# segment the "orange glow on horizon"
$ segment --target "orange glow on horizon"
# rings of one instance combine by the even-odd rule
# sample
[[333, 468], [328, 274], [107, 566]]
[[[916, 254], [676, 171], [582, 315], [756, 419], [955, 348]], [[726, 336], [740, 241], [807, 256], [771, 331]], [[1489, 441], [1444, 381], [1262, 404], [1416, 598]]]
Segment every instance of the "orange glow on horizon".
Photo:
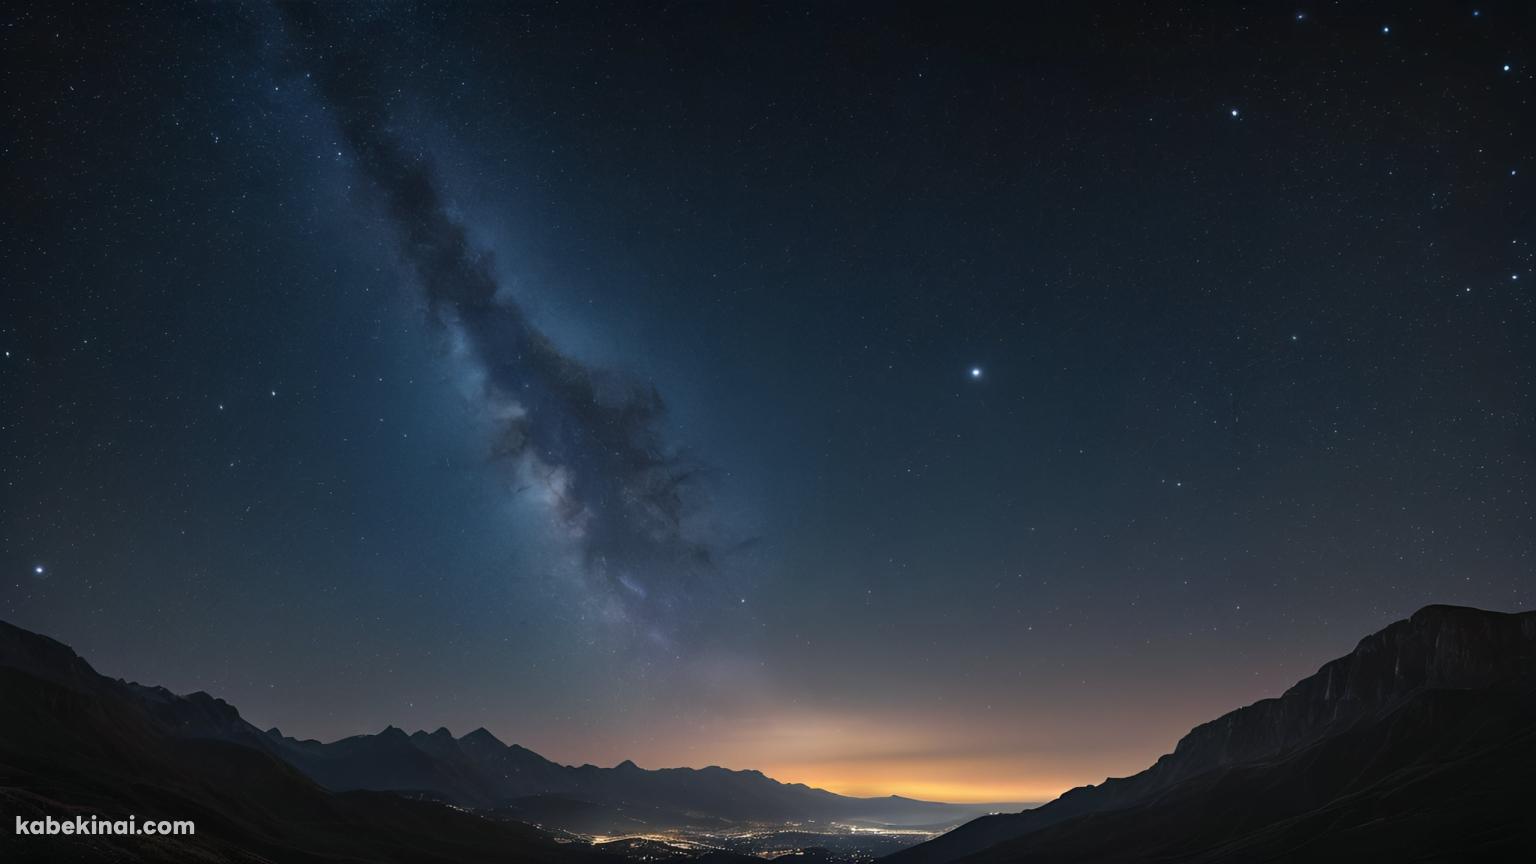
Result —
[[1147, 706], [1134, 729], [1126, 727], [1124, 709], [1111, 703], [1101, 706], [1045, 705], [977, 719], [962, 728], [942, 709], [909, 711], [896, 716], [781, 705], [717, 721], [697, 721], [676, 733], [643, 741], [613, 742], [593, 754], [589, 737], [573, 733], [568, 750], [585, 754], [583, 760], [611, 766], [627, 758], [646, 768], [718, 766], [738, 770], [754, 769], [782, 783], [799, 783], [844, 795], [868, 798], [895, 796], [939, 802], [1028, 806], [1049, 802], [1070, 789], [1138, 773], [1169, 751], [1191, 724], [1189, 717], [1215, 712], [1168, 703]]
[[1068, 789], [1088, 781], [1064, 777], [1019, 777], [1016, 765], [994, 762], [989, 765], [969, 764], [969, 760], [929, 760], [919, 759], [878, 763], [797, 765], [781, 764], [762, 769], [768, 776], [785, 783], [799, 783], [847, 796], [867, 798], [898, 796], [915, 799], [953, 803], [987, 803], [1036, 804], [1050, 801]]
[[918, 780], [894, 785], [865, 783], [856, 780], [844, 782], [834, 778], [821, 780], [801, 779], [783, 782], [799, 782], [845, 796], [865, 798], [894, 796], [931, 801], [962, 804], [989, 803], [1026, 804], [1041, 804], [1054, 799], [1071, 786], [1041, 787], [1000, 784], [981, 784], [963, 781], [930, 781]]

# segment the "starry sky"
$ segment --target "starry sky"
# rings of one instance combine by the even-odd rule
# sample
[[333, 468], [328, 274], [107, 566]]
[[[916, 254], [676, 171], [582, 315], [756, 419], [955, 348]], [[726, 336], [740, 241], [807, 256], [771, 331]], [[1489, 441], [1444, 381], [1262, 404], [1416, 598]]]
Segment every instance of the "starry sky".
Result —
[[1143, 768], [1195, 723], [1284, 688], [1372, 631], [1432, 601], [1524, 610], [1536, 599], [1536, 264], [1531, 151], [1535, 13], [1526, 3], [1082, 4], [906, 9], [887, 3], [35, 5], [2, 13], [4, 226], [0, 239], [0, 617], [68, 642], [106, 674], [224, 696], [256, 724], [323, 740], [394, 726], [490, 731], [564, 762], [746, 767], [848, 793], [1022, 802]]

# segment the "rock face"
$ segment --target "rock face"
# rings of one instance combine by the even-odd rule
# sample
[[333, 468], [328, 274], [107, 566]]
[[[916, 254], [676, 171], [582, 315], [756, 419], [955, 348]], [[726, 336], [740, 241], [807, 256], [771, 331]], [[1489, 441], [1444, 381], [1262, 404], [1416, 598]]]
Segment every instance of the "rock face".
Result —
[[1350, 654], [1330, 662], [1280, 695], [1234, 711], [1193, 729], [1151, 767], [1133, 776], [1071, 790], [1047, 805], [1023, 813], [986, 817], [886, 859], [899, 864], [938, 864], [963, 858], [1068, 820], [1139, 806], [1217, 773], [1243, 767], [1278, 763], [1329, 740], [1382, 721], [1428, 693], [1439, 691], [1482, 691], [1530, 680], [1536, 673], [1536, 613], [1505, 614], [1437, 604], [1363, 639]]
[[1437, 605], [1423, 608], [1410, 617], [1363, 639], [1351, 653], [1328, 663], [1277, 698], [1263, 700], [1198, 726], [1180, 740], [1172, 753], [1134, 777], [1069, 792], [1064, 797], [1118, 784], [1117, 795], [1132, 799], [1216, 768], [1274, 758], [1393, 709], [1405, 698], [1424, 689], [1478, 689], [1536, 669], [1536, 613], [1509, 615], [1461, 607]]
[[1431, 606], [1362, 640], [1352, 653], [1327, 664], [1276, 699], [1262, 701], [1195, 728], [1178, 743], [1161, 780], [1171, 783], [1217, 765], [1247, 762], [1290, 751], [1365, 718], [1393, 709], [1402, 699], [1422, 689], [1470, 689], [1486, 687], [1509, 677], [1530, 672], [1536, 662], [1536, 614], [1504, 615], [1451, 606]]

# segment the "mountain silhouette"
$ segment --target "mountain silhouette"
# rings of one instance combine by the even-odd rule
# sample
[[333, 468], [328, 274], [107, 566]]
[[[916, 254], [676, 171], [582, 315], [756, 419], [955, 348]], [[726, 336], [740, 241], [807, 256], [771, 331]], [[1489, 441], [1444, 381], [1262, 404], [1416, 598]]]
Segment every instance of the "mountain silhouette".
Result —
[[[600, 805], [618, 823], [637, 818], [654, 827], [709, 826], [738, 821], [786, 822], [847, 820], [892, 825], [951, 824], [981, 813], [995, 811], [1000, 805], [954, 805], [895, 797], [853, 798], [798, 784], [781, 783], [753, 770], [732, 770], [719, 767], [643, 769], [628, 759], [611, 768], [560, 765], [520, 746], [505, 744], [483, 728], [457, 739], [447, 729], [409, 734], [391, 726], [378, 733], [351, 737], [327, 744], [284, 737], [276, 729], [267, 733], [265, 747], [316, 781], [330, 789], [408, 792], [471, 808], [516, 810], [534, 805], [539, 799], [574, 800]], [[243, 742], [249, 733], [220, 724], [208, 730]], [[558, 816], [547, 812], [541, 824], [579, 830]], [[579, 831], [593, 829], [594, 811], [582, 811]]]
[[[178, 696], [166, 689], [106, 678], [64, 644], [0, 621], [0, 799], [7, 813], [29, 820], [86, 815], [194, 820], [199, 833], [191, 838], [26, 837], [0, 831], [0, 860], [36, 861], [308, 861], [363, 860], [386, 862], [517, 860], [609, 860], [624, 850], [566, 843], [528, 824], [595, 834], [671, 826], [860, 819], [881, 823], [962, 821], [987, 806], [942, 804], [897, 798], [859, 799], [771, 779], [758, 772], [718, 768], [645, 770], [628, 760], [613, 768], [561, 766], [523, 747], [503, 743], [483, 728], [456, 739], [447, 729], [409, 734], [394, 727], [329, 743], [285, 737], [278, 728], [263, 732], [244, 720], [234, 706], [204, 692]], [[712, 855], [720, 862], [741, 857], [720, 850]]]
[[939, 837], [882, 859], [891, 864], [946, 864], [950, 862], [1164, 862], [1306, 860], [1507, 860], [1528, 847], [1536, 834], [1522, 801], [1529, 771], [1536, 766], [1536, 613], [1503, 614], [1450, 606], [1430, 606], [1362, 640], [1353, 652], [1329, 663], [1276, 698], [1263, 700], [1196, 727], [1151, 767], [1133, 776], [1071, 790], [1046, 805], [1020, 813], [983, 817]]
[[[0, 830], [0, 859], [10, 861], [415, 862], [663, 860], [682, 857], [726, 863], [745, 860], [731, 851], [687, 852], [641, 836], [599, 847], [548, 832], [651, 833], [664, 826], [725, 827], [845, 820], [885, 824], [952, 824], [977, 809], [898, 798], [860, 799], [721, 767], [649, 770], [626, 760], [611, 768], [561, 765], [479, 728], [458, 738], [446, 729], [408, 733], [396, 727], [326, 743], [255, 729], [232, 705], [206, 693], [181, 694], [101, 676], [66, 645], [0, 622], [0, 803], [23, 820], [86, 815], [195, 820], [196, 837], [21, 837]], [[884, 859], [888, 864], [1134, 862], [1429, 860], [1442, 861], [1511, 860], [1523, 856], [1536, 836], [1523, 801], [1536, 757], [1536, 613], [1507, 614], [1431, 605], [1377, 633], [1281, 694], [1200, 724], [1144, 772], [1077, 789], [1033, 810], [984, 817]], [[808, 834], [797, 844], [806, 860], [825, 857]]]
[[[193, 819], [198, 833], [180, 837], [20, 836], [8, 824], [0, 834], [0, 860], [24, 862], [396, 862], [400, 864], [507, 861], [613, 861], [589, 848], [563, 844], [527, 825], [486, 819], [439, 804], [372, 792], [332, 794], [256, 743], [232, 707], [205, 694], [183, 697], [102, 677], [65, 645], [0, 622], [0, 811], [22, 820], [73, 819], [76, 814], [111, 819]], [[195, 734], [212, 728], [246, 743]]]

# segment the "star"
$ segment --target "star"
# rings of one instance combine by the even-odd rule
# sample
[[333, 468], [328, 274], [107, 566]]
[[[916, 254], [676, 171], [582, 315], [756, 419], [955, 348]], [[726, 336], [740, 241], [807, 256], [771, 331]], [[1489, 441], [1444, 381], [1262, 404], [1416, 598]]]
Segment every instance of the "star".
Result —
[[45, 567], [40, 564], [33, 567], [35, 575], [43, 575], [45, 572]]
[[1502, 71], [1509, 72], [1511, 68], [1510, 64], [1505, 63], [1502, 67]]
[[1236, 119], [1239, 115], [1239, 110], [1233, 107], [1230, 111], [1230, 116]]
[[1391, 30], [1390, 26], [1383, 26], [1380, 31], [1384, 34], [1390, 34]]
[[969, 374], [972, 379], [980, 379], [984, 371], [979, 367], [973, 367], [969, 370]]

